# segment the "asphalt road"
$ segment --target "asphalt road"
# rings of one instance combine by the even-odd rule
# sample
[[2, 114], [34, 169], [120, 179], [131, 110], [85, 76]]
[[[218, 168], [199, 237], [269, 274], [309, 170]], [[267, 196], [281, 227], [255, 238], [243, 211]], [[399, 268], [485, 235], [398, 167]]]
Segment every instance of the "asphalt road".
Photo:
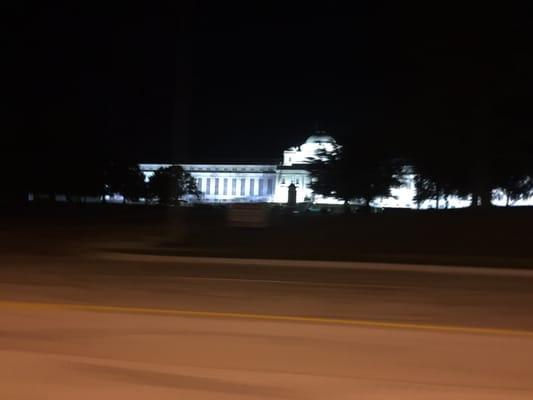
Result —
[[14, 257], [0, 259], [0, 393], [1, 399], [269, 399], [528, 399], [533, 398], [533, 276], [427, 272], [273, 266], [140, 262], [103, 260], [89, 257]]

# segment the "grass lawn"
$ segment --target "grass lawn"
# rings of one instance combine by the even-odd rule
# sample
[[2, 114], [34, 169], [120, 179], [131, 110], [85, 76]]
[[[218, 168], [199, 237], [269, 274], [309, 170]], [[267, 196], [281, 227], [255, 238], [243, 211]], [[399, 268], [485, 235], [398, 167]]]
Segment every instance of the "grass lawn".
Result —
[[424, 263], [433, 264], [533, 267], [533, 208], [495, 208], [487, 211], [457, 210], [421, 211], [386, 211], [380, 214], [358, 215], [289, 214], [282, 210], [270, 211], [266, 228], [238, 228], [227, 226], [227, 209], [219, 207], [177, 208], [168, 210], [156, 207], [112, 205], [56, 206], [31, 205], [22, 209], [4, 211], [0, 225], [0, 247], [3, 251], [38, 252], [61, 251], [79, 247], [94, 248], [101, 246], [123, 250], [163, 254], [206, 255], [233, 257], [256, 257]]

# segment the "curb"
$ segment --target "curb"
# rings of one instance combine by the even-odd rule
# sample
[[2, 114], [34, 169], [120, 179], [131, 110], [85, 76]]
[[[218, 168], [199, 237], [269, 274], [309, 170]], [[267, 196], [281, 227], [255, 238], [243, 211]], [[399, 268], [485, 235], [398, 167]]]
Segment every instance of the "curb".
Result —
[[375, 271], [400, 272], [475, 275], [521, 277], [533, 277], [533, 270], [510, 268], [470, 267], [458, 266], [421, 265], [365, 262], [304, 260], [280, 259], [235, 258], [217, 257], [200, 257], [125, 253], [119, 252], [100, 252], [93, 255], [98, 259], [114, 261], [169, 263], [203, 264], [218, 265], [236, 265], [305, 268], [322, 268], [345, 269]]

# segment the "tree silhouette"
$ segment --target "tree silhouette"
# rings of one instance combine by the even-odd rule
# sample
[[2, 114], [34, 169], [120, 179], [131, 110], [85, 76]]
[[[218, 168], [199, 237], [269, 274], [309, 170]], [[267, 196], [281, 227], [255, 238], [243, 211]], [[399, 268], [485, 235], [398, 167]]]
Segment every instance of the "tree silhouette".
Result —
[[454, 196], [465, 198], [469, 196], [469, 176], [467, 163], [463, 162], [459, 154], [447, 151], [441, 148], [439, 152], [431, 153], [427, 152], [415, 158], [414, 162], [415, 188], [416, 189], [415, 200], [418, 205], [427, 200], [435, 200], [436, 208], [440, 208], [440, 201], [443, 199], [447, 207], [449, 197]]
[[178, 204], [181, 199], [186, 195], [192, 195], [199, 198], [200, 192], [193, 177], [179, 166], [172, 166], [165, 168], [159, 168], [150, 179], [148, 184], [149, 194], [151, 198], [157, 199], [158, 203], [164, 205], [173, 205]]
[[137, 201], [142, 197], [146, 196], [146, 185], [143, 173], [141, 171], [138, 165], [134, 163], [115, 163], [117, 162], [108, 164], [105, 173], [106, 190], [108, 194], [120, 193], [124, 198], [124, 203], [126, 200]]
[[527, 199], [533, 195], [533, 169], [531, 163], [531, 157], [524, 151], [520, 149], [516, 149], [512, 154], [508, 152], [501, 155], [497, 158], [495, 167], [493, 169], [493, 178], [494, 186], [505, 194], [506, 198], [506, 205], [508, 206], [513, 202], [522, 199]]
[[386, 197], [391, 195], [391, 187], [398, 186], [402, 183], [401, 176], [401, 168], [384, 155], [351, 145], [344, 147], [337, 147], [334, 151], [329, 153], [322, 151], [318, 153], [318, 158], [310, 163], [310, 171], [312, 179], [311, 187], [315, 193], [328, 197], [332, 197], [346, 201], [356, 201], [361, 203], [365, 209], [369, 209], [372, 201], [380, 197]]

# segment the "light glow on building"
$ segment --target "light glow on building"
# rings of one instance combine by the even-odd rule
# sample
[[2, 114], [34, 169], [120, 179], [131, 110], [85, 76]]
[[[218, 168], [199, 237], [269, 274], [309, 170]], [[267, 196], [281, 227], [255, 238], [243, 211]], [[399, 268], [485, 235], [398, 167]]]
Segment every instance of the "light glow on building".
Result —
[[[195, 179], [202, 196], [198, 199], [192, 195], [183, 199], [190, 202], [213, 203], [270, 203], [287, 204], [289, 187], [293, 183], [296, 188], [296, 202], [335, 205], [342, 205], [344, 201], [331, 197], [326, 197], [314, 194], [311, 188], [311, 174], [306, 166], [322, 152], [331, 152], [340, 147], [332, 137], [322, 132], [317, 132], [299, 146], [292, 147], [284, 151], [282, 161], [278, 164], [178, 164]], [[417, 204], [415, 200], [415, 177], [413, 173], [404, 175], [401, 186], [391, 188], [391, 196], [375, 199], [370, 205], [374, 207], [389, 208], [433, 209], [437, 207], [437, 200], [427, 200]], [[438, 208], [462, 208], [470, 206], [471, 200], [450, 196], [446, 199], [439, 199]], [[140, 168], [147, 182], [158, 168], [165, 168], [174, 164], [140, 164]], [[501, 191], [495, 191], [493, 205], [504, 206], [508, 203]], [[509, 203], [514, 206], [525, 205], [533, 205], [533, 197]]]

